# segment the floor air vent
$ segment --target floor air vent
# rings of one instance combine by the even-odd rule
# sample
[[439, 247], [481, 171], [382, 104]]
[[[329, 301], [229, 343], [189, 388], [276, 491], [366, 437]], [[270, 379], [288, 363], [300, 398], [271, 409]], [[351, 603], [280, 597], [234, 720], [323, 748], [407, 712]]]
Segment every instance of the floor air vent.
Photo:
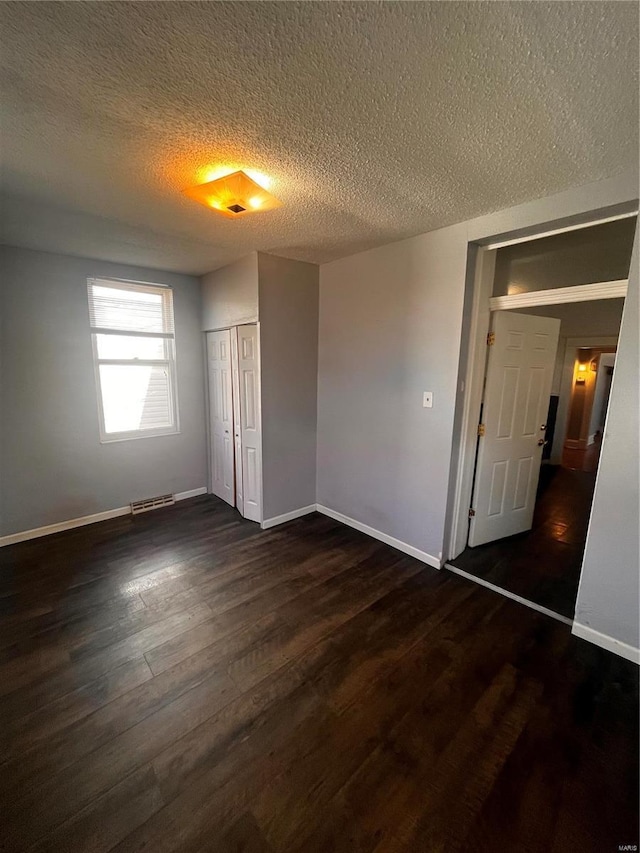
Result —
[[130, 503], [132, 514], [138, 514], [166, 506], [175, 504], [175, 497], [171, 494], [167, 494]]

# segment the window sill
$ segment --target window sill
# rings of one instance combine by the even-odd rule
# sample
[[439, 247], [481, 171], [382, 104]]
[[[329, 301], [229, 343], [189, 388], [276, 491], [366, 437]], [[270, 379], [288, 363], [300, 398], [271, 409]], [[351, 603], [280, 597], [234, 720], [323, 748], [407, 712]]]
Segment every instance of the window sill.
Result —
[[180, 434], [180, 429], [166, 429], [168, 430], [148, 431], [142, 431], [134, 433], [115, 433], [111, 435], [101, 435], [100, 440], [100, 444], [109, 444], [133, 440], [170, 436]]

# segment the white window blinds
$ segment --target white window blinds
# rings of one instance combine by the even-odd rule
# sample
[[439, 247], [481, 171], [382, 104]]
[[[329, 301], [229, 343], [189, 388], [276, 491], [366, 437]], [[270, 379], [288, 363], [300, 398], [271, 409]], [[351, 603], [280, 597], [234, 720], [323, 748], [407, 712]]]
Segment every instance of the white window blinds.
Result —
[[172, 297], [171, 289], [157, 286], [139, 285], [89, 280], [89, 309], [91, 330], [106, 330], [173, 336], [174, 328]]
[[178, 429], [175, 369], [174, 316], [171, 289], [159, 286], [92, 279], [88, 281], [89, 313], [97, 384], [101, 439], [107, 441], [175, 433]]

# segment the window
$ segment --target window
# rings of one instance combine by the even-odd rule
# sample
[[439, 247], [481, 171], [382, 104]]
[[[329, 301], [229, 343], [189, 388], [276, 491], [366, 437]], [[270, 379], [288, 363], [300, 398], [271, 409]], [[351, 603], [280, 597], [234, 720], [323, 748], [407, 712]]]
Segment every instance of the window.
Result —
[[101, 438], [103, 442], [176, 433], [178, 429], [175, 364], [174, 324], [172, 291], [169, 287], [95, 279], [88, 279], [89, 312], [97, 387]]

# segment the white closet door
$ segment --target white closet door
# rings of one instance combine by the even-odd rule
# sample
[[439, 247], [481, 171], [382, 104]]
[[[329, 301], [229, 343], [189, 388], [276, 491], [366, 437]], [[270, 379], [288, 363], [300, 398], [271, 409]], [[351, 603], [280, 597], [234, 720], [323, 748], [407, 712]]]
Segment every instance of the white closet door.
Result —
[[245, 518], [258, 522], [262, 522], [262, 470], [261, 447], [261, 413], [259, 352], [258, 329], [256, 325], [237, 326], [238, 346], [238, 363], [242, 456], [242, 473], [244, 508], [243, 514]]
[[240, 513], [244, 516], [244, 506], [242, 460], [242, 433], [240, 419], [240, 386], [238, 360], [238, 330], [235, 326], [231, 331], [232, 377], [234, 424], [234, 444], [235, 452], [234, 456], [235, 472], [235, 504]]
[[207, 333], [208, 373], [212, 482], [212, 492], [234, 507], [235, 504], [233, 420], [232, 376], [231, 353], [231, 335], [229, 330]]

